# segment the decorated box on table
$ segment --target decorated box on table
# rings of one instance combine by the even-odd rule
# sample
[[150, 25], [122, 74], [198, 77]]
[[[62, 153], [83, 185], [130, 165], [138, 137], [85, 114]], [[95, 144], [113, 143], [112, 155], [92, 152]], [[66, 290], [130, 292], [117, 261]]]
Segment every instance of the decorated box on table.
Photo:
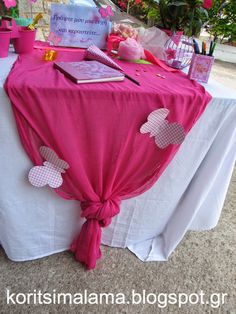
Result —
[[207, 83], [209, 78], [212, 66], [214, 62], [214, 58], [215, 57], [206, 55], [198, 54], [194, 54], [191, 62], [188, 74], [189, 78], [203, 83]]

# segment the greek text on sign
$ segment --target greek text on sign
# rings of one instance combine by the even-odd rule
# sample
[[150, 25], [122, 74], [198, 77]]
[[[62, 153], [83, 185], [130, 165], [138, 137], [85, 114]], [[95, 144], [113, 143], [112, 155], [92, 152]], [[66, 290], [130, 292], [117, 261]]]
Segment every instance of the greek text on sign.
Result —
[[106, 15], [100, 8], [75, 5], [52, 4], [51, 7], [50, 32], [50, 35], [48, 39], [51, 43], [58, 46], [62, 46], [79, 47], [86, 48], [93, 44], [102, 49], [106, 47], [106, 38], [108, 34], [110, 28], [111, 22], [109, 21], [109, 17], [114, 14], [110, 9], [106, 11], [111, 13]]

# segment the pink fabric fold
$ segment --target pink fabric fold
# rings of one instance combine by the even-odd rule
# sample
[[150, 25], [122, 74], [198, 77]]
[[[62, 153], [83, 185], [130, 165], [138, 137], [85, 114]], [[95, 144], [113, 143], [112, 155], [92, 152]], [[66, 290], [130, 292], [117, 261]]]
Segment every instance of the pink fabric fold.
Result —
[[[126, 79], [122, 82], [117, 82], [86, 84], [75, 84], [61, 73], [53, 68], [53, 63], [43, 61], [43, 51], [36, 51], [31, 55], [21, 55], [16, 62], [5, 83], [5, 89], [11, 101], [21, 141], [26, 152], [35, 165], [42, 165], [42, 159], [39, 150], [40, 146], [47, 146], [54, 150], [57, 155], [68, 163], [70, 167], [63, 176], [63, 185], [55, 191], [64, 199], [74, 199], [81, 202], [82, 210], [82, 215], [86, 220], [79, 234], [75, 238], [71, 246], [77, 260], [83, 263], [90, 269], [94, 268], [97, 260], [100, 256], [101, 228], [109, 225], [113, 216], [119, 213], [120, 200], [126, 199], [141, 194], [151, 187], [161, 175], [179, 149], [179, 145], [170, 145], [164, 149], [158, 148], [148, 134], [141, 134], [139, 130], [152, 111], [161, 108], [167, 108], [170, 112], [167, 119], [171, 123], [177, 122], [182, 125], [186, 135], [193, 126], [204, 110], [211, 97], [200, 84], [189, 80], [185, 74], [178, 72], [172, 73], [154, 65], [146, 65], [127, 63], [123, 61], [117, 61], [127, 74], [139, 80], [140, 86]], [[65, 52], [59, 51], [57, 61], [78, 61], [83, 58], [84, 52]], [[166, 79], [161, 79], [156, 76], [156, 72], [165, 75]], [[136, 77], [137, 69], [140, 75]]]
[[75, 253], [75, 257], [77, 261], [84, 263], [89, 270], [95, 268], [97, 259], [101, 258], [101, 252], [100, 248], [101, 240], [101, 227], [107, 227], [111, 222], [112, 217], [118, 214], [120, 209], [119, 210], [120, 200], [118, 199], [112, 199], [102, 202], [94, 202], [86, 201], [81, 203], [82, 212], [81, 217], [85, 217], [86, 221], [83, 225], [81, 230], [78, 236], [74, 240], [71, 245], [71, 251]]

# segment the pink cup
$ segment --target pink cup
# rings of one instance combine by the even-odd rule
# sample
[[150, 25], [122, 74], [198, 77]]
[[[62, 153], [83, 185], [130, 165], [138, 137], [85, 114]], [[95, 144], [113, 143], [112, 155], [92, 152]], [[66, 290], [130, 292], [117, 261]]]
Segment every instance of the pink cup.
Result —
[[13, 43], [15, 50], [15, 52], [19, 54], [30, 53], [33, 51], [36, 33], [36, 30], [30, 30], [26, 28], [28, 27], [18, 27], [19, 37], [13, 39]]
[[3, 58], [8, 56], [9, 47], [11, 35], [12, 30], [5, 28], [0, 29], [0, 58]]

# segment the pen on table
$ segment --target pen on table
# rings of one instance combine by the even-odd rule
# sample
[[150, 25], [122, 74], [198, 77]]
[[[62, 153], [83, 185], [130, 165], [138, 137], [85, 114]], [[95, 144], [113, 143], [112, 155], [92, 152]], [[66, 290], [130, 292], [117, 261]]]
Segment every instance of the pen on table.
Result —
[[213, 41], [210, 42], [209, 54], [208, 55], [210, 56], [213, 44]]
[[206, 55], [206, 42], [204, 40], [203, 45], [203, 55]]
[[216, 42], [214, 42], [212, 49], [212, 53], [211, 51], [212, 55], [213, 55], [216, 45]]
[[206, 54], [206, 42], [202, 41], [202, 47], [201, 54], [204, 55]]
[[199, 46], [196, 40], [194, 38], [193, 40], [194, 50], [196, 54], [199, 54], [200, 53]]
[[128, 74], [124, 73], [125, 77], [137, 85], [140, 86], [140, 83], [130, 76]]
[[203, 56], [204, 52], [204, 43], [202, 41], [202, 49], [201, 53]]
[[214, 51], [216, 46], [216, 43], [215, 40], [212, 44], [212, 46], [209, 52], [209, 56], [213, 56]]

